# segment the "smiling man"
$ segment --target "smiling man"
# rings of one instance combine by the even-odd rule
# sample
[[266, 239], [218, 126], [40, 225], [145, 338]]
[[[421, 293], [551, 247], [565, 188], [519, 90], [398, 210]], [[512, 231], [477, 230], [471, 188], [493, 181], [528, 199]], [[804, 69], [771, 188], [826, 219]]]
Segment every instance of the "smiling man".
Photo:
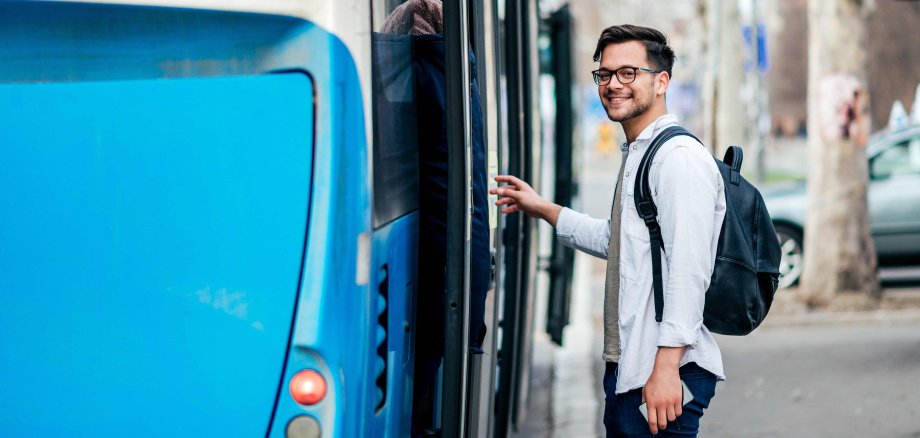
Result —
[[[697, 436], [700, 419], [714, 394], [717, 381], [724, 379], [721, 355], [714, 338], [703, 324], [703, 311], [726, 207], [723, 181], [716, 165], [706, 148], [691, 136], [676, 136], [665, 141], [654, 156], [648, 178], [663, 238], [662, 281], [664, 289], [663, 319], [656, 322], [649, 232], [635, 207], [633, 192], [640, 162], [653, 140], [667, 128], [677, 125], [677, 118], [667, 113], [665, 98], [675, 57], [664, 35], [655, 29], [624, 24], [605, 29], [600, 36], [594, 56], [600, 67], [592, 73], [609, 120], [620, 123], [628, 141], [620, 147], [623, 154], [610, 219], [596, 219], [550, 202], [539, 196], [527, 183], [512, 176], [498, 176], [495, 180], [506, 185], [492, 189], [505, 213], [522, 212], [551, 223], [563, 244], [607, 260], [604, 315], [605, 405], [604, 421], [608, 437]], [[690, 394], [685, 398], [682, 380]]]

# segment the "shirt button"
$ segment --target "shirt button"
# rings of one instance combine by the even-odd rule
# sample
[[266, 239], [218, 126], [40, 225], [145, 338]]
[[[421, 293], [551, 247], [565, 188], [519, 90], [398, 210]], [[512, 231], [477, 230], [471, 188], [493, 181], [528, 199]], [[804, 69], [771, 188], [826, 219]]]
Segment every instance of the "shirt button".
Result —
[[630, 174], [630, 172], [628, 171], [627, 172], [626, 170], [625, 175], [627, 178]]
[[638, 145], [635, 145], [635, 143], [632, 147], [633, 150], [637, 150], [638, 149]]

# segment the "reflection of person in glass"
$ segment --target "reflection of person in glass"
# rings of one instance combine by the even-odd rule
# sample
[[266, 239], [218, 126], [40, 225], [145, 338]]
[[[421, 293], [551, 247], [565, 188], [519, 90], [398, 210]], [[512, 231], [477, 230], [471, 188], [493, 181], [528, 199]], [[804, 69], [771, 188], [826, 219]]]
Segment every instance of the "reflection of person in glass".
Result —
[[[415, 372], [413, 410], [413, 434], [419, 436], [431, 423], [434, 389], [444, 349], [444, 330], [447, 198], [447, 153], [445, 55], [442, 6], [439, 0], [410, 0], [394, 10], [384, 24], [378, 40], [411, 47], [411, 76], [381, 73], [383, 81], [402, 82], [403, 87], [414, 87], [415, 104], [414, 113], [417, 117], [420, 222], [419, 229], [418, 286], [416, 316]], [[475, 56], [470, 52], [471, 74], [472, 168], [473, 208], [470, 265], [470, 351], [475, 354], [482, 353], [482, 342], [485, 336], [484, 307], [490, 280], [490, 262], [486, 164], [486, 156], [478, 82], [475, 77]], [[378, 60], [381, 70], [392, 69], [408, 60], [390, 60], [380, 56]]]

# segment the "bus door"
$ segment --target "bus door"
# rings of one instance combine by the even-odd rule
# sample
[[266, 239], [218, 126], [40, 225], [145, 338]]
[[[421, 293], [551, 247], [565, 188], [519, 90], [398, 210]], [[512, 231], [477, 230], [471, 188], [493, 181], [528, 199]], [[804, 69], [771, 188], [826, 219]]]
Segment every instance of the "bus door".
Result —
[[[546, 23], [546, 32], [550, 43], [550, 47], [544, 70], [552, 79], [555, 98], [553, 149], [553, 169], [554, 203], [565, 206], [570, 206], [576, 193], [573, 175], [573, 145], [572, 66], [572, 19], [568, 5], [564, 5], [550, 16]], [[574, 260], [574, 250], [563, 245], [553, 237], [551, 253], [547, 269], [550, 279], [545, 331], [553, 342], [561, 346], [563, 341], [563, 330], [569, 321]]]

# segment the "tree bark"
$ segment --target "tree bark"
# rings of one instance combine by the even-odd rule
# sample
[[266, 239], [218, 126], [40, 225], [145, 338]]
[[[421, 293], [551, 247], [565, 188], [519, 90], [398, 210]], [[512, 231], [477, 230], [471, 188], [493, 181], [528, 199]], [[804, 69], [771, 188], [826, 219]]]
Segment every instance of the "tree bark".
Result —
[[742, 38], [742, 29], [740, 13], [737, 0], [717, 0], [714, 7], [719, 14], [715, 38], [718, 45], [718, 64], [712, 68], [717, 69], [717, 75], [714, 93], [715, 109], [715, 133], [712, 146], [716, 156], [721, 158], [730, 145], [745, 145], [745, 112], [743, 108], [744, 102], [740, 99], [744, 77], [743, 60], [745, 49]]
[[716, 90], [718, 73], [719, 57], [718, 45], [720, 25], [719, 0], [698, 0], [698, 18], [705, 28], [704, 51], [706, 58], [706, 66], [703, 70], [702, 92], [703, 114], [703, 128], [701, 137], [703, 144], [709, 146], [711, 154], [716, 155], [715, 141], [716, 137]]
[[808, 208], [804, 244], [805, 253], [801, 292], [807, 303], [813, 306], [826, 306], [845, 293], [857, 293], [875, 299], [880, 293], [875, 249], [871, 237], [867, 202], [868, 166], [865, 149], [869, 131], [867, 82], [866, 23], [874, 2], [867, 0], [808, 0], [808, 7], [808, 152], [809, 162], [808, 185]]

